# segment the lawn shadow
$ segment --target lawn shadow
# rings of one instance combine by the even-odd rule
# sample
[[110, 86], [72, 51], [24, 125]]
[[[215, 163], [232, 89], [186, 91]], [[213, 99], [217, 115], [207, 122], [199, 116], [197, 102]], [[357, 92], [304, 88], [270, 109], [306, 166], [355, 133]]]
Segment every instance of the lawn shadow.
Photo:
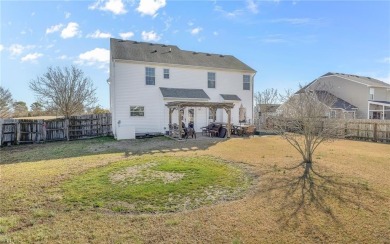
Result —
[[226, 140], [222, 138], [209, 138], [189, 139], [181, 141], [177, 141], [163, 136], [159, 137], [118, 141], [110, 137], [103, 137], [77, 141], [69, 141], [53, 142], [41, 144], [34, 144], [18, 145], [0, 148], [0, 164], [11, 164], [25, 162], [34, 162], [44, 160], [62, 159], [112, 153], [123, 153], [124, 157], [147, 154], [183, 152], [192, 151], [205, 150], [210, 147]]
[[262, 176], [268, 178], [259, 193], [265, 193], [274, 204], [276, 210], [279, 214], [277, 220], [282, 229], [289, 228], [296, 228], [304, 226], [312, 231], [319, 233], [323, 236], [327, 236], [326, 229], [322, 227], [317, 221], [330, 223], [337, 228], [344, 228], [342, 216], [342, 212], [349, 208], [349, 211], [364, 211], [372, 213], [374, 211], [371, 205], [372, 200], [384, 202], [385, 198], [376, 192], [365, 182], [356, 178], [348, 177], [327, 172], [320, 169], [311, 169], [309, 173], [305, 174], [304, 164], [302, 163], [290, 168], [279, 168], [275, 165], [273, 169]]

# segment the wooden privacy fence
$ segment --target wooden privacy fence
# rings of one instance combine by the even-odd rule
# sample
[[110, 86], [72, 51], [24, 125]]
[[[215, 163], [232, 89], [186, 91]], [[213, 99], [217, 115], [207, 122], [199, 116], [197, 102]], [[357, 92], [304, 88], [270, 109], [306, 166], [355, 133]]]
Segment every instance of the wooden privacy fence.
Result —
[[[333, 119], [324, 119], [319, 128], [318, 126], [318, 130], [329, 129], [337, 130], [337, 135], [347, 139], [351, 139], [371, 141], [390, 143], [390, 120], [369, 120], [355, 119], [351, 120]], [[271, 117], [267, 119], [266, 128], [272, 130], [277, 123], [278, 117]], [[294, 131], [293, 128], [285, 128], [289, 131]], [[295, 125], [300, 124], [295, 122], [296, 123], [290, 123]], [[288, 121], [286, 124], [288, 126]]]
[[8, 119], [0, 120], [0, 146], [28, 143], [36, 143], [54, 141], [73, 140], [84, 139], [102, 136], [107, 136], [112, 134], [111, 119], [111, 113], [105, 114], [97, 114], [76, 116], [72, 116], [68, 119], [63, 118], [59, 118], [47, 120], [41, 119]]

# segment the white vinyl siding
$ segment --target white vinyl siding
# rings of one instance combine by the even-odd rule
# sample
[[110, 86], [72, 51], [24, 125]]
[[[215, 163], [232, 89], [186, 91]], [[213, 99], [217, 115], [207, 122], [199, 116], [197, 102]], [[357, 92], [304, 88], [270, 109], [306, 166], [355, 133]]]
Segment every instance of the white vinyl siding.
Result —
[[208, 72], [208, 88], [216, 88], [216, 74], [213, 72]]
[[146, 79], [146, 85], [155, 85], [155, 68], [147, 67], [145, 69], [146, 77], [145, 75]]
[[243, 75], [243, 90], [250, 90], [250, 76], [248, 75]]
[[[159, 88], [162, 87], [174, 88], [203, 89], [210, 98], [207, 100], [200, 100], [198, 101], [222, 102], [223, 100], [220, 94], [236, 94], [241, 100], [232, 110], [232, 123], [238, 124], [238, 110], [241, 104], [247, 108], [247, 118], [252, 119], [252, 94], [242, 89], [242, 76], [247, 73], [237, 71], [225, 70], [218, 71], [218, 78], [224, 84], [215, 89], [208, 89], [208, 84], [199, 80], [205, 80], [205, 75], [208, 71], [207, 69], [183, 67], [177, 67], [173, 65], [168, 67], [171, 74], [170, 79], [164, 79], [164, 74], [163, 69], [167, 68], [167, 64], [159, 65], [153, 65], [155, 72], [155, 86], [145, 86], [145, 64], [140, 64], [116, 61], [112, 68], [113, 69], [112, 76], [115, 80], [111, 81], [110, 86], [113, 92], [111, 97], [113, 105], [115, 105], [115, 111], [113, 111], [113, 129], [119, 133], [130, 131], [137, 133], [159, 132], [163, 133], [167, 130], [169, 121], [169, 109], [164, 105], [168, 102], [176, 100], [174, 99], [164, 99]], [[195, 127], [197, 131], [201, 131], [201, 127], [209, 125], [209, 112], [208, 108], [195, 108]], [[144, 116], [133, 117], [129, 115], [130, 106], [144, 106]], [[219, 109], [216, 116], [216, 121], [227, 122], [226, 111]], [[177, 123], [178, 117], [176, 109], [172, 115], [172, 123]], [[125, 136], [117, 134], [117, 138], [125, 138]], [[185, 123], [188, 124], [188, 118], [185, 117]]]

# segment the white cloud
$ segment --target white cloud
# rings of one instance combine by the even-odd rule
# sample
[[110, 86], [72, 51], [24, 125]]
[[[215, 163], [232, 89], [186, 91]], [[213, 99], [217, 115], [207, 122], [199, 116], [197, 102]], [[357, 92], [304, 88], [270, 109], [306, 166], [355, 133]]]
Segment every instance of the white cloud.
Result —
[[200, 33], [203, 29], [201, 27], [197, 27], [193, 29], [192, 28], [191, 33], [192, 35], [196, 35]]
[[104, 11], [109, 11], [116, 15], [124, 14], [128, 12], [127, 11], [124, 4], [122, 0], [98, 0], [93, 4], [88, 7], [93, 10], [98, 9]]
[[83, 65], [97, 66], [99, 68], [103, 68], [103, 69], [107, 68], [107, 66], [109, 62], [109, 50], [101, 48], [96, 48], [94, 49], [80, 54], [77, 61], [75, 61], [75, 63]]
[[214, 31], [213, 34], [214, 36], [218, 36], [220, 34], [216, 31]]
[[221, 13], [224, 17], [229, 18], [231, 19], [236, 18], [244, 14], [245, 12], [245, 11], [241, 9], [237, 9], [230, 12], [225, 10], [220, 6], [216, 5], [214, 8], [214, 11]]
[[134, 33], [132, 32], [122, 32], [124, 33], [119, 33], [119, 36], [123, 39], [129, 39], [133, 37], [134, 35]]
[[56, 32], [60, 30], [63, 26], [63, 24], [57, 24], [59, 25], [54, 25], [46, 29], [46, 34], [48, 34]]
[[62, 55], [58, 57], [57, 58], [57, 59], [64, 60], [68, 59], [68, 56], [66, 55]]
[[25, 62], [29, 61], [33, 62], [37, 60], [39, 58], [43, 56], [43, 55], [44, 54], [40, 53], [35, 52], [37, 53], [32, 53], [28, 54], [20, 59], [22, 60], [20, 61]]
[[65, 39], [74, 37], [80, 33], [79, 26], [78, 24], [74, 22], [69, 22], [71, 23], [68, 23], [67, 27], [64, 28], [61, 33], [61, 37]]
[[276, 19], [269, 21], [272, 23], [285, 23], [294, 25], [307, 24], [313, 21], [309, 18], [282, 18], [280, 19]]
[[65, 12], [64, 15], [65, 15], [65, 19], [66, 19], [70, 18], [71, 14], [70, 12]]
[[140, 2], [138, 7], [136, 10], [142, 14], [140, 15], [149, 15], [155, 17], [158, 15], [156, 14], [159, 9], [165, 7], [166, 5], [166, 1], [164, 0], [140, 0]]
[[160, 40], [161, 38], [162, 37], [155, 32], [153, 31], [148, 32], [144, 31], [142, 33], [142, 39], [145, 41], [152, 41], [156, 42]]
[[12, 44], [8, 49], [13, 57], [14, 56], [20, 55], [24, 50], [26, 50], [31, 49], [35, 47], [36, 46], [31, 45], [27, 45], [25, 46], [18, 44]]
[[259, 12], [258, 8], [258, 4], [253, 0], [248, 0], [246, 1], [247, 7], [247, 9], [251, 12], [255, 14], [257, 14]]
[[101, 38], [109, 38], [112, 36], [110, 35], [112, 34], [108, 33], [101, 32], [99, 29], [97, 30], [93, 33], [87, 35], [86, 37], [89, 38], [96, 38], [94, 39]]
[[0, 53], [3, 49], [4, 51], [4, 47], [1, 43], [0, 45]]
[[390, 64], [390, 57], [386, 57], [382, 59], [383, 64], [384, 63], [386, 63]]

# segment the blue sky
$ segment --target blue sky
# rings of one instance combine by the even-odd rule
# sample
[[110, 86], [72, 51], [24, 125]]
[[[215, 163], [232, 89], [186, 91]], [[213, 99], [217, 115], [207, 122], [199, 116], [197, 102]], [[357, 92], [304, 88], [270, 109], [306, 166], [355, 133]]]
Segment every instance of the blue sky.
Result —
[[340, 72], [373, 77], [390, 83], [390, 1], [288, 1], [278, 0], [258, 1], [254, 0], [240, 1], [190, 1], [146, 0], [50, 1], [2, 1], [0, 2], [1, 20], [0, 50], [1, 60], [1, 86], [10, 90], [15, 100], [24, 101], [29, 105], [35, 101], [34, 93], [28, 89], [28, 83], [45, 72], [49, 66], [62, 66], [78, 65], [93, 81], [96, 87], [100, 105], [109, 108], [109, 94], [107, 86], [109, 54], [109, 37], [131, 40], [173, 44], [184, 50], [234, 55], [257, 71], [255, 78], [255, 91], [271, 88], [276, 88], [281, 91], [288, 89], [297, 89], [300, 84], [305, 84], [328, 72]]

